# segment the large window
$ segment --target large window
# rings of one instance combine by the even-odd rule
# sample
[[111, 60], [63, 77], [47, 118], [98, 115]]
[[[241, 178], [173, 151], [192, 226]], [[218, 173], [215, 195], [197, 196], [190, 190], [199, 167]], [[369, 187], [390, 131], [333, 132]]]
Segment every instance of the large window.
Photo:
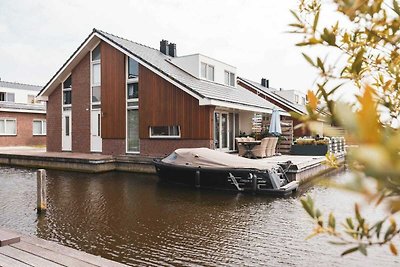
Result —
[[172, 126], [154, 126], [150, 127], [150, 138], [180, 138], [181, 136], [180, 130], [180, 126], [176, 125]]
[[140, 151], [139, 126], [139, 82], [139, 66], [138, 62], [131, 58], [127, 57], [127, 74], [126, 72], [127, 86], [126, 88], [127, 92], [126, 96], [127, 106], [127, 152], [136, 153]]
[[209, 80], [214, 81], [214, 66], [201, 62], [201, 77]]
[[227, 71], [225, 71], [224, 74], [225, 79], [225, 83], [226, 85], [235, 86], [235, 74], [231, 72]]
[[101, 60], [100, 45], [99, 45], [92, 51], [91, 62], [91, 67], [92, 71], [91, 75], [92, 77], [91, 81], [92, 87], [92, 103], [100, 103], [101, 101]]
[[46, 135], [46, 120], [33, 120], [33, 135]]
[[71, 74], [63, 83], [63, 104], [66, 105], [70, 105], [72, 102], [72, 81]]
[[128, 144], [127, 148], [128, 152], [139, 152], [139, 114], [138, 109], [128, 109], [127, 112], [127, 137], [128, 141], [127, 144]]
[[17, 134], [16, 130], [16, 126], [17, 122], [16, 119], [10, 118], [0, 118], [0, 135], [15, 135]]
[[15, 94], [13, 93], [4, 92], [0, 92], [0, 101], [13, 102], [15, 102]]

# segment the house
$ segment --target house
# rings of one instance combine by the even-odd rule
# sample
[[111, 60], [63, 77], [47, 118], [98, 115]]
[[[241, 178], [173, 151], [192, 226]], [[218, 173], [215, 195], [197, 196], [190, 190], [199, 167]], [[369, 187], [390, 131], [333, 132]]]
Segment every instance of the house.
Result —
[[234, 138], [241, 132], [251, 133], [253, 113], [271, 114], [274, 105], [236, 84], [237, 75], [236, 67], [200, 54], [195, 54], [181, 57], [177, 56], [176, 44], [161, 40], [159, 50], [95, 29], [91, 33], [38, 94], [39, 99], [47, 101], [47, 151], [66, 151], [86, 153], [92, 152], [113, 155], [135, 154], [157, 156], [162, 156], [180, 147], [205, 147], [227, 151], [235, 150]]
[[0, 146], [44, 146], [46, 143], [46, 107], [44, 103], [39, 103], [35, 97], [42, 88], [41, 86], [30, 85], [26, 84], [3, 81], [0, 80]]

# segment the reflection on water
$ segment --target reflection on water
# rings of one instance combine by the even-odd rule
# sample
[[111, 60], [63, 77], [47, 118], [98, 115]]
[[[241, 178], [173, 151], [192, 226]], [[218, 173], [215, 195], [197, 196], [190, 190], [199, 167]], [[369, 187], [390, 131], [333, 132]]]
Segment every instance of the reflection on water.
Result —
[[[399, 260], [391, 256], [386, 247], [371, 251], [368, 258], [358, 254], [343, 258], [339, 256], [343, 248], [328, 245], [325, 239], [320, 238], [304, 241], [312, 226], [307, 216], [300, 206], [298, 197], [283, 199], [273, 199], [262, 196], [243, 195], [217, 191], [197, 191], [192, 189], [159, 184], [157, 177], [153, 176], [114, 172], [96, 175], [54, 171], [48, 171], [47, 189], [48, 201], [48, 210], [46, 214], [38, 217], [35, 212], [36, 176], [34, 170], [28, 170], [0, 167], [0, 225], [43, 238], [56, 241], [62, 244], [132, 265], [178, 265], [193, 266], [197, 265], [226, 266], [238, 265], [257, 266], [261, 265], [274, 266], [319, 266], [325, 264], [332, 266], [394, 266], [399, 264]], [[327, 211], [342, 211], [339, 216], [343, 217], [351, 214], [352, 204], [357, 198], [336, 190], [313, 186], [303, 190], [315, 197], [320, 207]]]

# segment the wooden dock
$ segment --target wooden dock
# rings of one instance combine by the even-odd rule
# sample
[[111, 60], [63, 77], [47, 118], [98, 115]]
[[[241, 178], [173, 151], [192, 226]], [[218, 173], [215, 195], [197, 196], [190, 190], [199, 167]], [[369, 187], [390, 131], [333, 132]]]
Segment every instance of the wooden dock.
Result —
[[76, 266], [89, 267], [98, 266], [117, 267], [128, 266], [123, 264], [100, 257], [60, 245], [54, 242], [48, 241], [35, 237], [25, 235], [12, 231], [0, 228], [0, 266], [4, 267], [13, 266], [11, 267], [46, 266]]

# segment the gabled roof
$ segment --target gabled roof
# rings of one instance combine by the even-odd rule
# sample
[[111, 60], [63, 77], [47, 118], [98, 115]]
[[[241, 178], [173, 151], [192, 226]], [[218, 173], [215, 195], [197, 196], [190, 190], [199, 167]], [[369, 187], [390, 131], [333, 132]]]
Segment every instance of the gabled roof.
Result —
[[17, 89], [35, 91], [40, 91], [43, 87], [41, 86], [26, 84], [14, 82], [0, 81], [0, 88], [6, 88]]
[[245, 109], [260, 112], [269, 112], [273, 109], [274, 105], [243, 88], [239, 86], [236, 88], [202, 80], [195, 77], [176, 66], [171, 61], [171, 57], [163, 54], [158, 50], [126, 39], [95, 29], [57, 73], [53, 77], [39, 94], [39, 96], [48, 96], [51, 92], [60, 83], [59, 76], [64, 70], [74, 59], [77, 54], [88, 51], [85, 47], [96, 37], [106, 42], [122, 52], [138, 61], [138, 62], [172, 83], [199, 100], [199, 105], [211, 105]]
[[286, 111], [291, 112], [289, 111], [295, 112], [299, 114], [306, 114], [306, 110], [305, 106], [301, 106], [296, 104], [289, 100], [273, 92], [278, 90], [277, 89], [271, 88], [267, 88], [263, 86], [259, 83], [240, 77], [238, 77], [238, 81], [239, 81], [248, 86], [254, 89], [259, 92], [264, 94], [283, 106], [283, 108], [284, 106]]

